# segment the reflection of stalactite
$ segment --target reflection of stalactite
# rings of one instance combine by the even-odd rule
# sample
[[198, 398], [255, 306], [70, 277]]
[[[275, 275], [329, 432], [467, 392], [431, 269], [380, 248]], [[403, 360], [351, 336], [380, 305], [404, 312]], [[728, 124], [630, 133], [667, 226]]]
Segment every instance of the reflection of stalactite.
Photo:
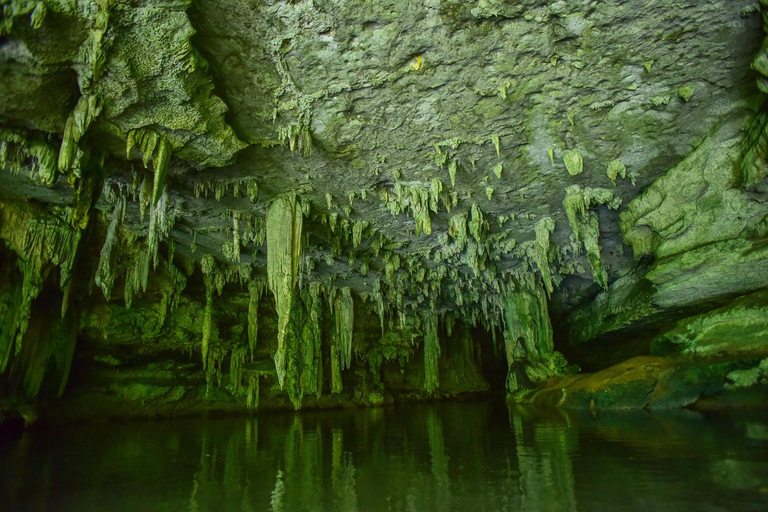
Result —
[[335, 501], [335, 509], [341, 511], [358, 511], [355, 478], [355, 468], [352, 459], [352, 453], [343, 451], [343, 430], [339, 429], [333, 429], [332, 434], [332, 485]]
[[573, 429], [568, 429], [551, 422], [538, 422], [529, 416], [530, 411], [520, 408], [510, 411], [512, 428], [515, 434], [520, 475], [519, 483], [522, 496], [522, 510], [548, 510], [571, 511], [577, 510], [574, 478], [571, 457], [576, 450], [577, 440]]
[[254, 456], [258, 453], [258, 419], [254, 418], [245, 422], [245, 439], [246, 453], [249, 457]]
[[427, 426], [432, 464], [431, 468], [437, 492], [436, 501], [441, 508], [449, 509], [452, 499], [451, 495], [450, 478], [448, 473], [449, 465], [449, 457], [445, 452], [445, 448], [442, 419], [433, 408], [429, 410], [427, 418]]
[[317, 497], [322, 495], [323, 484], [322, 473], [322, 438], [319, 427], [313, 431], [309, 429], [305, 430], [300, 416], [295, 416], [291, 427], [286, 438], [286, 443], [284, 459], [285, 469], [285, 487], [290, 491], [285, 504], [287, 510], [312, 510], [319, 509]]
[[285, 492], [285, 488], [283, 480], [283, 472], [278, 469], [276, 476], [276, 481], [275, 486], [271, 494], [271, 510], [275, 512], [282, 512], [284, 508], [283, 507], [283, 501]]
[[203, 439], [201, 445], [201, 451], [198, 471], [193, 475], [192, 489], [189, 502], [189, 510], [192, 512], [197, 512], [200, 508], [198, 502], [198, 496], [201, 481], [205, 481], [205, 477], [208, 471], [207, 465], [210, 459], [206, 457], [208, 446], [208, 431], [206, 430], [203, 435]]

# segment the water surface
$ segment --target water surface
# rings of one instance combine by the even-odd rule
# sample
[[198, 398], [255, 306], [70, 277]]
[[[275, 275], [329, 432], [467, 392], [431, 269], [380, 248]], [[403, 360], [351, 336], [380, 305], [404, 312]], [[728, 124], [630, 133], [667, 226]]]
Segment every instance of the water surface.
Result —
[[183, 419], [73, 425], [29, 431], [0, 447], [0, 510], [103, 511], [189, 510], [194, 511], [297, 511], [301, 510], [368, 511], [636, 510], [768, 510], [768, 417], [751, 415], [705, 416], [690, 411], [606, 413], [595, 414], [507, 407], [495, 403], [412, 405], [383, 409], [315, 412], [208, 419]]

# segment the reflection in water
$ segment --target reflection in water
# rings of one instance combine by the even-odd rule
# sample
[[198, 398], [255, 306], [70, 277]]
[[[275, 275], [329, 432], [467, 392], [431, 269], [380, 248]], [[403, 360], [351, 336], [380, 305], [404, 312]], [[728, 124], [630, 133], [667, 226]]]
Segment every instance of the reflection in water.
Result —
[[573, 470], [571, 460], [578, 444], [577, 431], [569, 425], [567, 413], [560, 410], [551, 410], [550, 421], [538, 422], [531, 418], [534, 411], [524, 408], [510, 408], [510, 421], [515, 435], [520, 475], [519, 481], [523, 508], [527, 510], [577, 511]]
[[119, 425], [91, 424], [27, 432], [17, 440], [0, 445], [0, 510], [140, 510], [305, 511], [544, 510], [568, 511], [602, 509], [642, 510], [715, 509], [766, 510], [768, 504], [768, 420], [752, 417], [706, 417], [687, 411], [664, 414], [639, 412], [596, 415], [483, 404], [414, 405], [389, 409], [265, 415], [243, 418], [132, 422]]

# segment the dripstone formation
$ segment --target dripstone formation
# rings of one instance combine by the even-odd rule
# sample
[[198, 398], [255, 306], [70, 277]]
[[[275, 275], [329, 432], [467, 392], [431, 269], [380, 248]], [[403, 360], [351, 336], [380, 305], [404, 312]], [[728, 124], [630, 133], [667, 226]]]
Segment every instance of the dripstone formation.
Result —
[[381, 405], [392, 401], [502, 393], [511, 401], [566, 407], [708, 407], [768, 402], [768, 111], [768, 2], [740, 5], [728, 0], [697, 2], [439, 0], [425, 1], [1, 0], [0, 30], [0, 411], [5, 415], [60, 417], [167, 415], [264, 409]]

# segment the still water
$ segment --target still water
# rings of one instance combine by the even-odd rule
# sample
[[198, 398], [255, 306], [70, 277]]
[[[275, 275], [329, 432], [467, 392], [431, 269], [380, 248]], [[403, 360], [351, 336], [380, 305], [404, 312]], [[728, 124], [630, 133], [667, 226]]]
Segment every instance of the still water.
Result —
[[210, 419], [187, 419], [75, 425], [29, 431], [0, 447], [0, 510], [107, 511], [189, 510], [194, 511], [353, 511], [537, 510], [548, 511], [599, 510], [698, 510], [768, 510], [768, 415], [704, 416], [690, 411], [595, 414], [507, 407], [493, 403], [400, 406], [396, 408], [267, 415]]

